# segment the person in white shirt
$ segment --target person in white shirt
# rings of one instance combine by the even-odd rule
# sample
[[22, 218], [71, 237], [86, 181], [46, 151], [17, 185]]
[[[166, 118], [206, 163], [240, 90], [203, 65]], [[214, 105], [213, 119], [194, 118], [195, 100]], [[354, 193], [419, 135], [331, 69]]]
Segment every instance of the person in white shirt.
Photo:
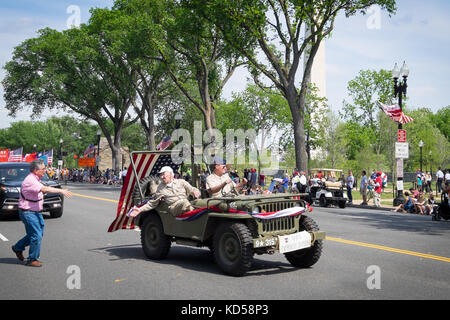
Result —
[[440, 166], [436, 174], [437, 187], [437, 191], [439, 194], [442, 190], [442, 186], [444, 179], [444, 174], [441, 170]]
[[230, 178], [227, 172], [227, 168], [225, 160], [216, 157], [214, 160], [214, 169], [212, 173], [206, 178], [206, 187], [210, 196], [213, 198], [222, 196], [228, 194], [232, 193], [233, 189], [239, 192], [247, 183], [247, 179], [244, 178], [243, 181], [237, 184]]
[[300, 192], [299, 186], [300, 180], [300, 176], [299, 178], [298, 172], [295, 172], [293, 177], [292, 180], [292, 191], [293, 193]]

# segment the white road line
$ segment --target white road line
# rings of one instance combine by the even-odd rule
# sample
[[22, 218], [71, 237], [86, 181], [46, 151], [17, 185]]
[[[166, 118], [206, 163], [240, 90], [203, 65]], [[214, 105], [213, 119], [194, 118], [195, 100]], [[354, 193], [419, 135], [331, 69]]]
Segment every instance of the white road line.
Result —
[[0, 233], [0, 238], [1, 240], [7, 242], [5, 241], [10, 241]]

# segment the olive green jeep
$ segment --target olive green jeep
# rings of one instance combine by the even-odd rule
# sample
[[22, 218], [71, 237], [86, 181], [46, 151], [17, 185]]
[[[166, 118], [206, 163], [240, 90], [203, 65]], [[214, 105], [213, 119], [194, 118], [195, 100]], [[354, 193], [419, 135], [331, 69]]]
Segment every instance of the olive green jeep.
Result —
[[[321, 255], [325, 232], [321, 232], [315, 221], [304, 213], [311, 210], [305, 201], [299, 199], [299, 194], [266, 195], [247, 196], [239, 195], [229, 195], [219, 198], [199, 199], [190, 201], [194, 208], [194, 215], [187, 215], [175, 216], [170, 213], [166, 204], [162, 202], [153, 210], [143, 212], [136, 217], [135, 224], [141, 229], [141, 241], [144, 253], [150, 259], [166, 259], [172, 243], [198, 247], [208, 247], [211, 251], [217, 264], [225, 274], [236, 276], [243, 276], [251, 267], [254, 254], [272, 254], [277, 251], [284, 254], [288, 261], [295, 267], [304, 268], [310, 267], [318, 261]], [[152, 196], [152, 185], [157, 184], [154, 177], [146, 177], [136, 184], [132, 199], [135, 205]]]

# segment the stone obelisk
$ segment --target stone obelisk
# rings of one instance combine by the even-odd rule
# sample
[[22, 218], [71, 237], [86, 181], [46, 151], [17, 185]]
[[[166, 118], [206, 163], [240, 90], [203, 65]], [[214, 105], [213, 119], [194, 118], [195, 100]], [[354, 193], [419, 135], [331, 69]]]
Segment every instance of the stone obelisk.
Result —
[[[315, 56], [311, 71], [311, 78], [310, 82], [318, 89], [314, 94], [320, 98], [327, 98], [326, 85], [326, 53], [325, 49], [326, 47], [325, 40], [322, 40], [318, 50]], [[316, 129], [323, 123], [322, 119], [326, 114], [326, 110], [327, 106], [326, 103], [318, 103], [317, 107], [311, 113], [311, 122]], [[305, 53], [304, 58], [304, 70], [309, 56], [310, 46], [308, 46]], [[312, 159], [316, 158], [320, 150], [311, 150], [310, 153]], [[306, 30], [306, 38], [311, 34], [310, 30]]]

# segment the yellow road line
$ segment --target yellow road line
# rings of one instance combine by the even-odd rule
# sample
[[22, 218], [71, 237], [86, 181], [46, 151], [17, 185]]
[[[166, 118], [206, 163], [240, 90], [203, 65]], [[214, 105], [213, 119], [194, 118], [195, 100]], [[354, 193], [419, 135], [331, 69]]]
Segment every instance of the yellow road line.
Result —
[[74, 193], [72, 192], [73, 195], [76, 196], [87, 198], [99, 200], [112, 202], [117, 203], [119, 202], [116, 200], [115, 200], [104, 198], [97, 197], [84, 195], [76, 193]]
[[326, 240], [342, 243], [365, 247], [382, 250], [397, 253], [425, 258], [430, 259], [442, 261], [446, 262], [450, 262], [450, 258], [439, 256], [421, 253], [405, 250], [398, 249], [389, 247], [370, 244], [361, 242], [346, 240], [345, 239], [329, 237], [327, 235]]

